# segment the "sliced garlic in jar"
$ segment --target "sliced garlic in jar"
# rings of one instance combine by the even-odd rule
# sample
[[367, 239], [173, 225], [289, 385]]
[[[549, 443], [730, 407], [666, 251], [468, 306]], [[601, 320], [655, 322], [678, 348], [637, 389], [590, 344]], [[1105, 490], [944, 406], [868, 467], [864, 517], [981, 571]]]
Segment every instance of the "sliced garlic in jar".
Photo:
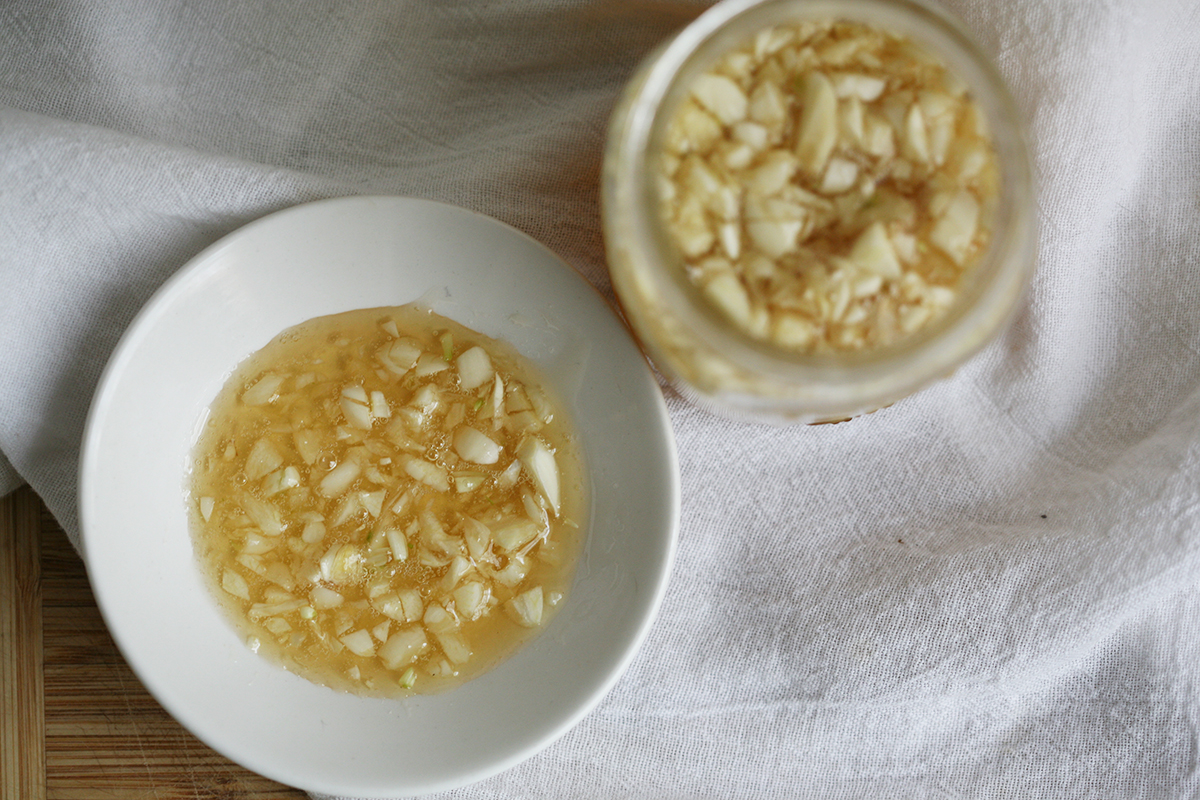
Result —
[[[998, 160], [989, 137], [973, 122], [982, 117], [962, 82], [934, 57], [902, 35], [858, 23], [808, 21], [764, 30], [724, 55], [690, 87], [689, 100], [669, 124], [661, 161], [664, 165], [661, 202], [667, 232], [701, 294], [740, 332], [789, 351], [816, 353], [886, 347], [944, 315], [963, 278], [989, 244], [994, 221], [982, 209], [993, 207], [999, 188]], [[829, 282], [821, 276], [837, 272], [847, 262], [867, 277]], [[898, 285], [906, 274], [921, 276], [924, 294], [901, 293]], [[717, 274], [701, 267], [718, 255], [727, 266]], [[703, 136], [689, 129], [703, 118]], [[726, 213], [731, 197], [739, 213]]]

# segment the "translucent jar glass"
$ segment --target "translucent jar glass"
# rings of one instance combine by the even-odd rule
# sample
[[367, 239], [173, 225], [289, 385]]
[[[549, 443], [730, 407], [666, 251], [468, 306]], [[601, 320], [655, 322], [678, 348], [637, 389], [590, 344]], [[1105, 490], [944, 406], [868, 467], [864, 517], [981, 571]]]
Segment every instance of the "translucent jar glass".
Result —
[[[602, 195], [606, 246], [613, 285], [623, 310], [651, 361], [688, 400], [725, 416], [785, 424], [843, 420], [884, 407], [948, 375], [1002, 332], [1027, 286], [1034, 261], [1033, 195], [1029, 161], [1016, 108], [999, 75], [958, 23], [930, 5], [914, 0], [725, 0], [704, 13], [648, 58], [629, 83], [614, 113], [603, 170]], [[698, 79], [720, 58], [764, 30], [804, 20], [857, 23], [904, 37], [940, 61], [965, 87], [982, 115], [995, 152], [999, 178], [989, 243], [959, 282], [954, 300], [934, 321], [892, 344], [853, 351], [805, 354], [750, 335], [721, 313], [687, 275], [661, 209], [660, 174], [668, 125]]]

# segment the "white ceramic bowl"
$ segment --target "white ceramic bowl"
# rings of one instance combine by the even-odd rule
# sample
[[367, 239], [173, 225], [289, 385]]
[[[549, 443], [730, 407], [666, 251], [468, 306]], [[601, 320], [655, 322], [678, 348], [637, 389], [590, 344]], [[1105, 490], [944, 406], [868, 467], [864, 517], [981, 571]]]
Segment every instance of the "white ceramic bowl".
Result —
[[[491, 219], [451, 206], [400, 197], [357, 197], [318, 202], [279, 212], [242, 228], [201, 253], [161, 288], [127, 331], [103, 374], [86, 424], [80, 477], [80, 504], [85, 562], [99, 606], [118, 646], [149, 690], [174, 717], [215, 750], [265, 776], [309, 791], [360, 796], [416, 794], [452, 788], [488, 777], [535, 754], [579, 721], [614, 684], [643, 640], [663, 596], [677, 536], [679, 505], [678, 467], [671, 430], [658, 387], [633, 341], [602, 297], [571, 268], [526, 235]], [[447, 694], [398, 700], [361, 698], [312, 684], [251, 653], [217, 609], [198, 572], [184, 506], [185, 465], [206, 408], [239, 361], [285, 328], [312, 317], [358, 308], [403, 304], [420, 299], [437, 312], [516, 346], [548, 375], [578, 423], [591, 481], [591, 522], [573, 588], [546, 632], [497, 668]]]

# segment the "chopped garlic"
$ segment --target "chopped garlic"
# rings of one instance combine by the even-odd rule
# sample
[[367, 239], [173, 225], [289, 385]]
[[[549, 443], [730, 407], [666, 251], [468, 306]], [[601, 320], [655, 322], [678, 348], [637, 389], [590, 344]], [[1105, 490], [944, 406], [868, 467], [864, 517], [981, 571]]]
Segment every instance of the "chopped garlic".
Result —
[[980, 212], [979, 203], [970, 192], [963, 190], [956, 193], [946, 206], [930, 235], [930, 240], [957, 263], [961, 264], [965, 261], [967, 254], [973, 243], [978, 226]]
[[323, 477], [318, 486], [318, 492], [325, 497], [334, 497], [339, 496], [347, 490], [361, 472], [361, 467], [356, 461], [346, 460], [339, 464]]
[[378, 655], [388, 669], [396, 669], [401, 666], [411, 663], [427, 646], [427, 639], [424, 631], [419, 627], [414, 626], [393, 632], [378, 650]]
[[458, 665], [466, 663], [472, 655], [471, 649], [461, 634], [453, 630], [434, 632], [434, 637], [441, 649], [451, 663]]
[[282, 465], [283, 457], [278, 450], [267, 437], [260, 437], [251, 448], [244, 468], [244, 472], [248, 480], [256, 480], [265, 476]]
[[[528, 592], [534, 581], [556, 591], [566, 586], [577, 525], [556, 515], [579, 516], [579, 461], [564, 416], [532, 373], [505, 347], [419, 308], [404, 308], [381, 318], [377, 309], [330, 317], [283, 334], [288, 349], [234, 377], [197, 452], [197, 464], [211, 472], [191, 486], [198, 535], [206, 539], [215, 590], [262, 651], [320, 682], [369, 694], [445, 688], [444, 679], [471, 677], [497, 661], [531, 634], [502, 620], [510, 601], [535, 628], [547, 621]], [[701, 211], [732, 220], [743, 212], [733, 190], [716, 191]], [[739, 164], [759, 152], [745, 141], [722, 151], [727, 163]], [[690, 176], [696, 187], [712, 189], [717, 178], [709, 166], [697, 161]], [[747, 136], [755, 137], [755, 123], [743, 120]], [[338, 329], [321, 328], [338, 319]], [[235, 410], [222, 420], [221, 408]]]
[[232, 595], [245, 600], [249, 600], [249, 587], [245, 579], [239, 574], [230, 568], [223, 571], [222, 584], [223, 588]]
[[835, 93], [840, 98], [854, 97], [867, 102], [876, 100], [882, 93], [886, 86], [886, 80], [881, 77], [855, 73], [837, 73], [832, 76], [832, 82]]
[[489, 465], [497, 463], [501, 449], [496, 442], [484, 434], [469, 426], [462, 426], [454, 433], [453, 444], [456, 453], [465, 460], [479, 465]]
[[273, 373], [267, 373], [244, 393], [241, 401], [248, 406], [258, 406], [270, 403], [278, 396], [278, 392], [283, 383], [284, 377]]
[[542, 440], [535, 436], [526, 436], [517, 447], [517, 457], [540, 493], [549, 503], [555, 515], [559, 514], [561, 502], [558, 465], [554, 454]]
[[482, 583], [477, 580], [464, 583], [453, 591], [453, 596], [456, 608], [459, 614], [468, 621], [476, 619], [483, 613], [490, 593], [489, 589]]
[[[982, 113], [959, 79], [913, 42], [900, 35], [856, 23], [811, 21], [762, 30], [724, 56], [695, 85], [666, 129], [661, 198], [668, 232], [700, 294], [740, 331], [789, 350], [811, 353], [884, 346], [929, 324], [953, 304], [959, 281], [989, 244], [992, 222], [982, 213], [998, 191], [999, 171]], [[907, 275], [921, 276], [921, 281], [900, 290]]]
[[841, 158], [833, 158], [829, 162], [821, 184], [821, 193], [828, 195], [838, 194], [848, 190], [854, 186], [858, 177], [858, 167], [854, 162]]
[[448, 474], [447, 470], [423, 459], [408, 456], [403, 460], [403, 468], [410, 477], [430, 487], [443, 492], [449, 490]]
[[344, 602], [344, 597], [335, 591], [322, 586], [314, 586], [310, 592], [310, 599], [312, 607], [319, 610], [334, 608], [340, 605]]
[[462, 388], [472, 390], [492, 380], [494, 373], [490, 358], [482, 347], [476, 346], [465, 351], [458, 357], [456, 364]]
[[347, 387], [342, 391], [340, 405], [346, 420], [355, 427], [369, 430], [372, 426], [372, 418], [367, 394], [361, 386], [354, 385]]
[[390, 417], [390, 407], [382, 391], [376, 390], [370, 393], [370, 417], [377, 419], [386, 419]]
[[800, 129], [796, 146], [796, 152], [805, 168], [813, 175], [822, 172], [829, 156], [837, 142], [837, 100], [828, 78], [822, 72], [810, 72], [803, 76], [803, 96]]
[[724, 76], [710, 74], [699, 77], [692, 87], [692, 94], [701, 105], [725, 125], [731, 125], [744, 119], [747, 113], [748, 99], [735, 82]]
[[543, 613], [543, 595], [542, 588], [538, 586], [515, 597], [508, 602], [505, 607], [511, 617], [519, 624], [526, 627], [536, 627], [540, 625]]
[[882, 223], [875, 222], [858, 236], [848, 256], [850, 261], [867, 272], [886, 278], [898, 278], [902, 273], [901, 267]]
[[362, 657], [367, 657], [375, 654], [375, 647], [369, 632], [365, 630], [359, 629], [349, 634], [340, 637], [340, 641], [352, 652], [356, 655]]

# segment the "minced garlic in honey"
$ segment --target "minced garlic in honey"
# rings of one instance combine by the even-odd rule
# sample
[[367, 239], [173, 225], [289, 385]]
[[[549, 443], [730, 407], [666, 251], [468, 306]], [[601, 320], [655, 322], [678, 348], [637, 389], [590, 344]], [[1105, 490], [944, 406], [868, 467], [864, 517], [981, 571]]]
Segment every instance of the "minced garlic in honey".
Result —
[[926, 51], [904, 36], [856, 23], [807, 21], [763, 30], [696, 80], [667, 128], [659, 192], [668, 232], [693, 283], [735, 326], [756, 339], [799, 353], [843, 352], [887, 346], [931, 323], [954, 303], [962, 279], [990, 245], [1000, 172], [983, 114], [963, 82]]
[[581, 539], [586, 502], [577, 434], [527, 360], [512, 348], [418, 306], [357, 310], [313, 320], [284, 332], [240, 366], [222, 390], [192, 456], [193, 533], [201, 564], [222, 607], [253, 649], [318, 683], [358, 693], [389, 696], [440, 691], [492, 667], [544, 627], [567, 590]]

